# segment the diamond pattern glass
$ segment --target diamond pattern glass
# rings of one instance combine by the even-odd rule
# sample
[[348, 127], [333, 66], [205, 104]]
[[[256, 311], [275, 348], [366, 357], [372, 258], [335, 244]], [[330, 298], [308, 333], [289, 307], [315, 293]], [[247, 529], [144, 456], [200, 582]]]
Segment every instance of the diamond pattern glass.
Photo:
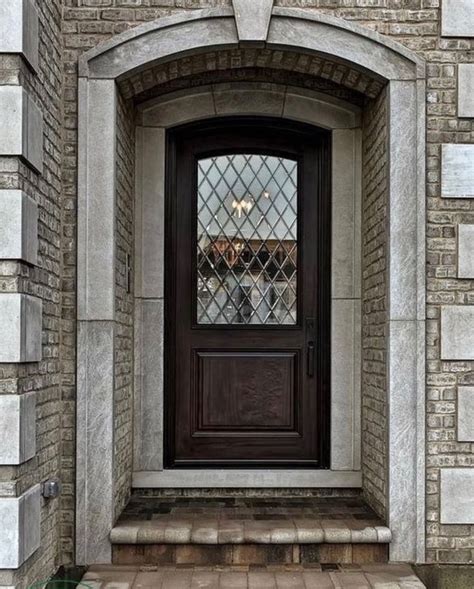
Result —
[[203, 324], [294, 325], [297, 319], [297, 161], [268, 155], [235, 154], [201, 159], [198, 164], [197, 249], [197, 323]]

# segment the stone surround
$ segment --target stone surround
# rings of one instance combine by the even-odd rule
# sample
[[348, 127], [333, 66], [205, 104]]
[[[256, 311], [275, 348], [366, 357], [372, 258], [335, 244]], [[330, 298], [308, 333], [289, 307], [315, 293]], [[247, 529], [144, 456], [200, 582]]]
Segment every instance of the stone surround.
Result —
[[[392, 295], [390, 303], [389, 328], [393, 333], [389, 361], [411, 376], [408, 382], [403, 378], [404, 394], [399, 406], [413, 421], [409, 443], [412, 453], [411, 461], [401, 460], [397, 443], [399, 439], [394, 429], [389, 448], [391, 461], [400, 461], [400, 466], [407, 475], [407, 463], [411, 474], [402, 481], [394, 477], [390, 504], [393, 508], [393, 525], [399, 525], [401, 537], [412, 531], [412, 543], [404, 542], [398, 554], [394, 543], [394, 557], [399, 558], [408, 551], [415, 555], [418, 536], [421, 547], [423, 532], [415, 523], [422, 505], [413, 503], [410, 509], [406, 509], [407, 502], [422, 491], [423, 485], [416, 476], [416, 469], [424, 460], [416, 455], [423, 442], [422, 404], [416, 402], [417, 397], [422, 391], [418, 375], [423, 373], [424, 358], [416, 352], [423, 349], [423, 287], [424, 283], [422, 226], [418, 223], [424, 218], [423, 180], [423, 151], [417, 152], [423, 141], [423, 135], [414, 131], [419, 120], [423, 120], [422, 108], [418, 103], [423, 87], [424, 68], [420, 60], [404, 48], [354, 25], [318, 14], [274, 8], [268, 35], [268, 48], [293, 45], [295, 34], [304, 51], [332, 53], [336, 59], [350, 60], [355, 68], [364, 68], [376, 77], [385, 76], [390, 82], [390, 108], [389, 112], [391, 147], [406, 164], [406, 174], [395, 166], [390, 169], [391, 195], [396, 206], [389, 217], [392, 230], [390, 273]], [[233, 46], [237, 43], [236, 31], [232, 26], [233, 12], [223, 8], [179, 18], [171, 17], [126, 33], [99, 49], [90, 51], [80, 63], [82, 125], [99, 111], [106, 121], [113, 121], [115, 116], [115, 77], [124, 78], [148, 66], [150, 52], [157, 61], [184, 51], [206, 52], [211, 39], [215, 48]], [[114, 211], [114, 183], [101, 183], [100, 189], [92, 180], [95, 174], [115, 168], [115, 160], [109, 157], [110, 143], [102, 149], [101, 142], [111, 131], [83, 133], [80, 143], [80, 177], [86, 180], [80, 184], [79, 235], [92, 235], [94, 225], [102, 226], [103, 213], [94, 213], [93, 204]], [[80, 239], [79, 272], [82, 277], [80, 299], [91, 309], [84, 313], [80, 303], [81, 318], [86, 321], [114, 321], [114, 311], [111, 303], [115, 286], [106, 261], [114, 250], [115, 236], [110, 240], [108, 226], [101, 234], [102, 246], [99, 251], [91, 240]], [[87, 498], [77, 506], [86, 512], [100, 512], [104, 516], [103, 531], [95, 537], [102, 538], [110, 522], [109, 507], [92, 507]], [[79, 347], [79, 366], [89, 363]], [[401, 414], [393, 423], [394, 428], [405, 420]], [[91, 551], [80, 540], [79, 551]], [[395, 395], [390, 404], [394, 411], [397, 406]], [[80, 471], [78, 484], [83, 485], [84, 474]], [[90, 552], [92, 558], [97, 558], [97, 547]], [[407, 256], [419, 265], [406, 264]], [[79, 435], [83, 435], [89, 430], [79, 427]], [[410, 408], [420, 407], [420, 416]], [[105, 545], [100, 550], [104, 556], [108, 550]], [[417, 199], [407, 199], [413, 193], [418, 194]], [[145, 54], [141, 49], [145, 40], [147, 49]], [[327, 31], [327, 35], [314, 34], [321, 30]], [[92, 169], [87, 171], [86, 161]], [[400, 331], [403, 322], [403, 338]], [[411, 345], [412, 353], [406, 353]]]

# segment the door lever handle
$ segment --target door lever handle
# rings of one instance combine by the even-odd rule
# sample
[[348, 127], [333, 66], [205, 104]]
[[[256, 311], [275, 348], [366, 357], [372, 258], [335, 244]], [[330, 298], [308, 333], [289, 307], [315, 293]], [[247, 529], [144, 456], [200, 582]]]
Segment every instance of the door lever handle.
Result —
[[312, 377], [314, 376], [314, 369], [315, 351], [315, 347], [314, 342], [310, 341], [307, 345], [307, 376]]

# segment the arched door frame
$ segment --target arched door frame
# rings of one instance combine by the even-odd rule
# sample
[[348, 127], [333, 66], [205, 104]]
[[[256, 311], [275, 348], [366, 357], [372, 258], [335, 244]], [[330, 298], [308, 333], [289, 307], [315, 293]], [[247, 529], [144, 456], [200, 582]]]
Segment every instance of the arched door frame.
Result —
[[393, 533], [390, 557], [395, 560], [424, 562], [425, 492], [424, 442], [425, 399], [424, 393], [425, 357], [425, 71], [423, 62], [406, 48], [378, 34], [348, 22], [304, 9], [271, 8], [272, 0], [263, 0], [269, 10], [256, 10], [254, 1], [234, 0], [236, 15], [231, 8], [191, 11], [136, 27], [89, 51], [80, 60], [79, 83], [78, 318], [77, 487], [77, 564], [111, 561], [111, 549], [108, 535], [114, 523], [114, 425], [113, 421], [115, 302], [115, 205], [117, 82], [159, 63], [188, 55], [258, 43], [261, 47], [323, 56], [369, 74], [387, 84], [389, 120], [389, 260], [388, 359], [388, 523]]

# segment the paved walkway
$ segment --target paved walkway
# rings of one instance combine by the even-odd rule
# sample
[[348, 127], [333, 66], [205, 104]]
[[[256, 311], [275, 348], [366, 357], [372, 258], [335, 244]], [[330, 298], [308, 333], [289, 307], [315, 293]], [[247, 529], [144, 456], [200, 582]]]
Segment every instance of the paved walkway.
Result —
[[93, 567], [87, 572], [82, 581], [92, 589], [424, 589], [425, 585], [417, 578], [409, 565], [316, 565], [312, 567], [304, 567], [296, 565], [289, 566], [247, 567], [216, 567], [212, 568], [196, 567], [164, 567], [160, 568], [146, 567]]

